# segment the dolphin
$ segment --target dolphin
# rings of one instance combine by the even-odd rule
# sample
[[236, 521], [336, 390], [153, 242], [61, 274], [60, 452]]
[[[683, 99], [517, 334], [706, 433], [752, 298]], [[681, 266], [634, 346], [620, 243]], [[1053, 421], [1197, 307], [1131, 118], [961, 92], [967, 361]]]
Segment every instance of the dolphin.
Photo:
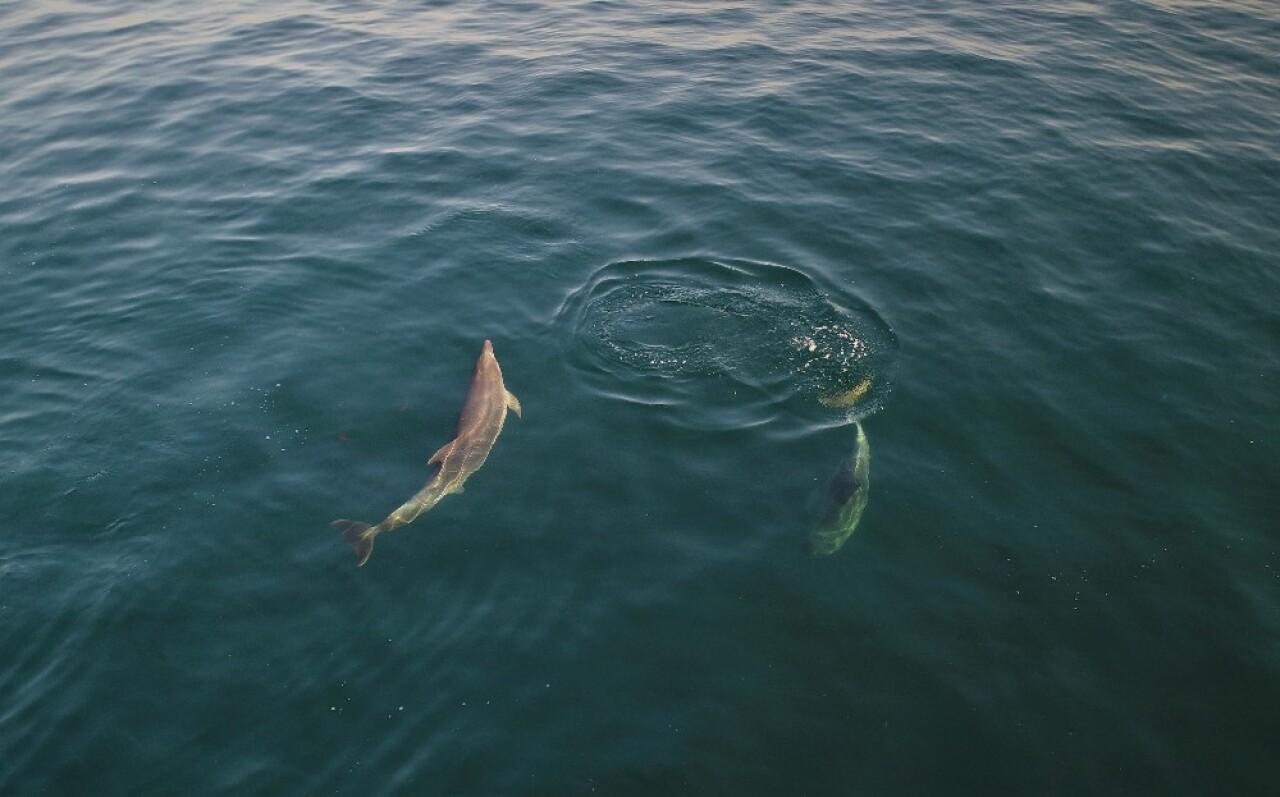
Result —
[[355, 550], [358, 566], [363, 565], [370, 556], [374, 540], [378, 534], [406, 525], [433, 507], [447, 495], [463, 492], [463, 483], [483, 465], [503, 427], [508, 409], [521, 416], [521, 406], [516, 397], [505, 388], [501, 371], [493, 352], [491, 341], [485, 339], [458, 422], [455, 437], [443, 446], [427, 461], [427, 465], [438, 464], [439, 468], [425, 486], [376, 526], [357, 521], [342, 519], [332, 521]]
[[819, 396], [818, 401], [824, 406], [830, 408], [852, 408], [854, 404], [866, 394], [873, 384], [873, 377], [869, 375], [852, 388], [836, 394]]
[[839, 550], [857, 527], [869, 499], [869, 476], [870, 450], [867, 437], [860, 422], [856, 421], [856, 441], [852, 457], [843, 463], [832, 479], [825, 508], [811, 537], [811, 548], [813, 553], [819, 555], [830, 555]]

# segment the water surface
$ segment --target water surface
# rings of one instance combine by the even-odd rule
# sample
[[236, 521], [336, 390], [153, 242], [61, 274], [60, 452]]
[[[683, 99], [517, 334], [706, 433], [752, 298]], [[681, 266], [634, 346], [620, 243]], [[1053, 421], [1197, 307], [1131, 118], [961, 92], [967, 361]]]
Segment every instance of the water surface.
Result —
[[[1265, 794], [1280, 774], [1280, 15], [1271, 3], [1119, 1], [1044, 7], [1015, 3], [58, 3], [0, 5], [0, 792], [5, 794]], [[705, 357], [730, 357], [713, 379], [705, 371], [654, 381], [625, 358], [604, 357], [571, 308], [603, 276], [704, 274], [708, 263], [780, 270], [895, 340], [892, 387], [863, 421], [875, 452], [870, 503], [854, 536], [834, 557], [809, 556], [808, 506], [854, 443], [739, 336], [721, 346], [722, 317], [662, 308], [612, 327], [655, 346], [704, 344]], [[360, 570], [328, 522], [337, 516], [377, 520], [423, 484], [423, 461], [450, 436], [481, 341], [489, 338], [525, 417], [511, 420], [468, 490], [381, 543]], [[740, 313], [741, 332], [764, 334], [791, 321]], [[711, 293], [741, 289], [712, 267]]]

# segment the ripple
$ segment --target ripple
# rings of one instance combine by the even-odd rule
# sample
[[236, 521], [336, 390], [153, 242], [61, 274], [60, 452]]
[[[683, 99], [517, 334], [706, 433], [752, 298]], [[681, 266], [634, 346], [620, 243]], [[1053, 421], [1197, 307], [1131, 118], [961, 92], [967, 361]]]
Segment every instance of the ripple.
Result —
[[600, 269], [561, 307], [560, 324], [569, 337], [570, 361], [604, 394], [636, 404], [669, 407], [677, 423], [698, 428], [727, 428], [760, 424], [787, 410], [809, 419], [831, 422], [862, 418], [882, 408], [892, 390], [897, 337], [871, 306], [854, 296], [826, 293], [803, 272], [782, 266], [749, 261], [691, 258], [682, 260], [617, 262]]

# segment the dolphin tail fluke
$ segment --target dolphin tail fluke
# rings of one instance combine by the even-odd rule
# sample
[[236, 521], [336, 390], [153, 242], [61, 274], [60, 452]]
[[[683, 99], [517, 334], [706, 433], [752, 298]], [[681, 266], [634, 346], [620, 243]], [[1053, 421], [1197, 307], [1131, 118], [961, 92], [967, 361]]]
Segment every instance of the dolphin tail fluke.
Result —
[[357, 521], [339, 519], [330, 523], [341, 531], [344, 537], [354, 548], [357, 560], [357, 566], [363, 565], [368, 559], [371, 553], [375, 534], [371, 532], [371, 528], [369, 524]]

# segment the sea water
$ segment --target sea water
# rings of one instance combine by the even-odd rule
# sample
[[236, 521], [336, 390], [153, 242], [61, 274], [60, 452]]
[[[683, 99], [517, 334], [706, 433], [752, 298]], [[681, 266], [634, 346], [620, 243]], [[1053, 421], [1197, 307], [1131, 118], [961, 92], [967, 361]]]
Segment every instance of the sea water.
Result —
[[[331, 794], [1263, 794], [1280, 776], [1280, 308], [1280, 13], [1274, 3], [1149, 0], [1067, 3], [178, 2], [1, 4], [0, 15], [0, 794]], [[380, 520], [430, 477], [424, 460], [450, 438], [483, 340], [489, 339], [522, 407], [466, 490], [391, 536], [359, 570], [331, 519]], [[861, 420], [874, 450], [869, 502], [855, 533], [834, 556], [811, 556], [812, 506], [855, 445], [853, 428], [812, 399], [844, 374], [879, 378]], [[844, 360], [812, 383], [798, 365], [822, 343]], [[701, 358], [674, 370], [660, 359], [674, 350]]]

